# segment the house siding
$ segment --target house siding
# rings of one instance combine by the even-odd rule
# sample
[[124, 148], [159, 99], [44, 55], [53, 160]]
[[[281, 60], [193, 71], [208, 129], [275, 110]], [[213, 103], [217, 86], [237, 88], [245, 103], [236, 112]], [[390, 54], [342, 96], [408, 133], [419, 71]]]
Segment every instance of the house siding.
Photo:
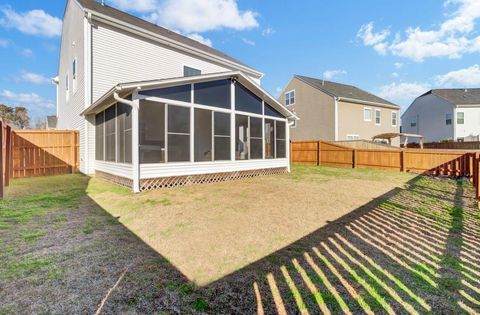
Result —
[[194, 56], [172, 49], [155, 42], [124, 31], [103, 23], [95, 22], [92, 35], [93, 47], [92, 59], [93, 63], [93, 102], [118, 83], [179, 77], [183, 77], [183, 64], [192, 67], [202, 70], [202, 74], [224, 72], [234, 70]]
[[[405, 133], [410, 133], [423, 135], [426, 142], [454, 139], [454, 106], [444, 99], [432, 94], [427, 94], [416, 99], [402, 116], [402, 131]], [[452, 125], [446, 125], [446, 114], [448, 113], [452, 114]], [[417, 127], [411, 127], [411, 120], [413, 117], [417, 117]]]
[[[468, 137], [471, 136], [476, 136], [480, 135], [480, 108], [468, 107], [470, 108], [455, 108], [455, 118], [454, 120], [456, 132], [455, 133], [455, 139]], [[457, 124], [457, 120], [456, 118], [458, 112], [464, 112], [464, 125]]]
[[[69, 0], [66, 8], [62, 32], [61, 50], [58, 73], [59, 77], [59, 83], [57, 97], [57, 112], [58, 118], [57, 129], [62, 130], [79, 130], [80, 138], [80, 171], [85, 173], [87, 172], [86, 165], [85, 146], [86, 142], [85, 123], [85, 119], [79, 115], [85, 109], [85, 76], [83, 70], [85, 66], [84, 49], [84, 24], [85, 20], [82, 8], [73, 0]], [[77, 61], [77, 87], [75, 93], [73, 89], [72, 64], [75, 57]], [[66, 76], [68, 72], [69, 78], [69, 98], [68, 103], [66, 97]]]
[[[384, 133], [399, 133], [400, 131], [399, 109], [394, 109], [386, 107], [368, 105], [364, 104], [339, 101], [338, 104], [338, 140], [348, 140], [346, 135], [358, 135], [360, 139], [370, 140], [375, 136]], [[372, 117], [371, 121], [364, 121], [364, 108], [371, 108]], [[376, 124], [375, 117], [375, 110], [380, 110], [381, 114], [381, 121], [379, 125]], [[393, 127], [391, 118], [392, 112], [397, 112], [397, 125]], [[400, 138], [394, 138], [391, 145], [399, 146], [400, 142]]]
[[291, 110], [300, 118], [295, 127], [290, 130], [291, 139], [296, 141], [303, 140], [315, 140], [320, 139], [330, 141], [335, 140], [335, 105], [332, 97], [306, 84], [297, 78], [293, 78], [282, 92], [278, 100], [285, 105], [285, 93], [295, 89], [295, 104], [287, 107]]

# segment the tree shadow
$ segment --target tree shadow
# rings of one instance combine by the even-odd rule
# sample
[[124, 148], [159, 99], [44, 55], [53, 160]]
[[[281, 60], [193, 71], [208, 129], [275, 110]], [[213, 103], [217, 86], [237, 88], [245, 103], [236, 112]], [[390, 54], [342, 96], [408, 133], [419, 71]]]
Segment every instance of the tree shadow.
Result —
[[[95, 313], [101, 306], [101, 313], [153, 313], [264, 314], [411, 313], [471, 313], [480, 311], [480, 255], [478, 251], [480, 226], [472, 189], [466, 182], [430, 178], [419, 176], [411, 180], [405, 188], [396, 188], [285, 247], [208, 285], [197, 287], [170, 262], [122, 224], [88, 196], [88, 179], [81, 177], [83, 187], [77, 187], [81, 204], [69, 212], [61, 228], [52, 230], [32, 251], [46, 251], [55, 258], [55, 267], [64, 272], [58, 278], [50, 279], [39, 285], [28, 276], [9, 282], [6, 290], [0, 291], [1, 307], [14, 307], [22, 311], [60, 313]], [[66, 186], [64, 191], [48, 198], [66, 204], [64, 193], [70, 191]], [[57, 215], [50, 215], [48, 220], [55, 222]], [[22, 256], [22, 246], [16, 254]]]

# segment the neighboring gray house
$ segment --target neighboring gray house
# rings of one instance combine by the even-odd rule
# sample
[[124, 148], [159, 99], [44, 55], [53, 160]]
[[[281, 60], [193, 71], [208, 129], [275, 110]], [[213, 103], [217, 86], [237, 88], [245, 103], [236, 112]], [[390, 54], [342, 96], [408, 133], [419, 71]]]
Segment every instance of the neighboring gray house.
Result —
[[99, 174], [136, 191], [185, 182], [198, 182], [289, 170], [289, 124], [297, 117], [260, 86], [262, 73], [219, 51], [186, 37], [92, 0], [68, 0], [64, 18], [58, 74], [54, 81], [57, 86], [57, 128], [80, 130], [80, 171], [87, 174]]
[[47, 116], [46, 119], [46, 124], [45, 126], [46, 130], [56, 130], [57, 128], [57, 117], [55, 116]]
[[406, 133], [422, 134], [427, 142], [432, 142], [445, 140], [464, 141], [478, 141], [480, 133], [480, 89], [434, 89], [416, 98], [402, 116], [402, 131]]
[[[371, 140], [374, 136], [385, 133], [399, 133], [399, 106], [370, 93], [353, 86], [303, 76], [295, 75], [287, 85], [279, 97], [279, 101], [296, 114], [300, 119], [291, 131], [291, 140], [325, 140], [329, 141], [352, 140]], [[399, 139], [395, 138], [392, 144], [399, 145]]]

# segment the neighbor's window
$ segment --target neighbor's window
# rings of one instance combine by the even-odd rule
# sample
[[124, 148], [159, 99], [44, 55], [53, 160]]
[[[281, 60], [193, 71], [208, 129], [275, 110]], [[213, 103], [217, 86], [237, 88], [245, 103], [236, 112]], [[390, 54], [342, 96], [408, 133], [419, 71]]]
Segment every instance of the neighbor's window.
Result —
[[77, 89], [77, 61], [76, 57], [73, 61], [72, 66], [72, 77], [73, 93], [75, 93]]
[[184, 77], [194, 76], [201, 75], [201, 70], [186, 66], [184, 66], [183, 69], [183, 73]]
[[452, 113], [447, 113], [446, 116], [446, 125], [451, 125], [452, 123]]
[[371, 121], [372, 119], [371, 109], [369, 108], [364, 108], [364, 121]]
[[249, 117], [242, 115], [236, 115], [235, 119], [236, 139], [236, 160], [249, 160], [249, 154], [248, 123]]
[[165, 162], [165, 154], [166, 150], [165, 145], [165, 104], [143, 100], [140, 101], [139, 120], [139, 143], [140, 163], [160, 163]]
[[286, 156], [286, 123], [283, 121], [275, 121], [275, 126], [276, 146], [276, 153], [275, 157], [278, 158], [285, 158]]
[[167, 111], [168, 115], [168, 121], [167, 158], [167, 162], [183, 162], [190, 161], [190, 108], [172, 105], [168, 105]]
[[392, 112], [391, 114], [391, 118], [392, 122], [391, 122], [393, 127], [396, 127], [398, 122], [397, 121], [398, 119], [397, 114], [398, 116], [397, 112]]
[[69, 99], [69, 74], [67, 73], [65, 77], [65, 84], [66, 98], [67, 103]]
[[462, 125], [464, 124], [464, 112], [457, 112], [457, 124]]
[[376, 109], [375, 112], [375, 124], [380, 125], [381, 123], [381, 111], [380, 109]]
[[354, 140], [358, 140], [360, 139], [359, 135], [347, 135], [346, 138], [346, 140], [352, 141]]
[[295, 90], [293, 90], [286, 93], [285, 94], [285, 102], [286, 106], [294, 105], [295, 103]]
[[105, 112], [100, 112], [102, 113], [97, 114], [95, 120], [96, 125], [95, 129], [95, 152], [96, 160], [103, 161], [104, 159], [104, 116]]
[[270, 119], [265, 119], [265, 127], [264, 125], [265, 131], [265, 156], [267, 159], [271, 159], [275, 157], [275, 121]]
[[194, 162], [208, 161], [212, 161], [213, 154], [212, 151], [212, 120], [213, 112], [209, 110], [201, 109], [195, 109], [194, 116]]
[[226, 160], [230, 160], [231, 158], [230, 154], [231, 150], [230, 144], [231, 142], [231, 138], [230, 134], [231, 132], [230, 127], [231, 125], [230, 114], [226, 113], [216, 112], [214, 114], [214, 160], [217, 161]]
[[262, 119], [254, 117], [249, 117], [250, 121], [250, 139], [249, 137], [250, 145], [250, 159], [263, 159], [263, 144]]
[[412, 127], [416, 127], [417, 125], [417, 117], [413, 117], [411, 118], [410, 119], [410, 126]]

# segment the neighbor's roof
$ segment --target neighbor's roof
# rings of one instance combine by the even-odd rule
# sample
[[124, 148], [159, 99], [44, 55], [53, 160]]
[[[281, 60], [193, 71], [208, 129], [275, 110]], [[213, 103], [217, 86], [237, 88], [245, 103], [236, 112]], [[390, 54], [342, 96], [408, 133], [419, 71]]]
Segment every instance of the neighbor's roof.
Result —
[[194, 76], [163, 79], [121, 83], [113, 87], [95, 102], [81, 113], [81, 115], [95, 114], [101, 111], [115, 102], [114, 93], [117, 92], [122, 98], [132, 94], [136, 90], [149, 90], [163, 87], [190, 84], [194, 83], [233, 78], [244, 85], [256, 95], [266, 102], [276, 110], [292, 120], [298, 120], [299, 118], [249, 77], [240, 71], [228, 71], [230, 72], [225, 72], [210, 74], [206, 74]]
[[471, 89], [434, 89], [422, 95], [422, 96], [432, 94], [442, 98], [455, 105], [480, 105], [480, 88], [473, 88]]
[[46, 120], [47, 126], [47, 127], [52, 128], [56, 128], [57, 124], [57, 116], [47, 116], [47, 122]]
[[257, 73], [261, 76], [263, 74], [247, 65], [213, 48], [187, 37], [134, 16], [114, 8], [107, 5], [103, 5], [94, 0], [76, 0], [83, 8], [109, 17], [145, 30], [156, 34], [157, 35], [161, 36], [188, 46], [194, 48], [236, 64], [240, 65], [249, 69], [253, 72]]
[[348, 100], [354, 100], [362, 102], [368, 102], [381, 104], [398, 107], [398, 106], [388, 101], [370, 93], [366, 91], [360, 89], [354, 86], [308, 77], [297, 75], [295, 75], [295, 79], [296, 78], [325, 93], [335, 97], [342, 98]]

